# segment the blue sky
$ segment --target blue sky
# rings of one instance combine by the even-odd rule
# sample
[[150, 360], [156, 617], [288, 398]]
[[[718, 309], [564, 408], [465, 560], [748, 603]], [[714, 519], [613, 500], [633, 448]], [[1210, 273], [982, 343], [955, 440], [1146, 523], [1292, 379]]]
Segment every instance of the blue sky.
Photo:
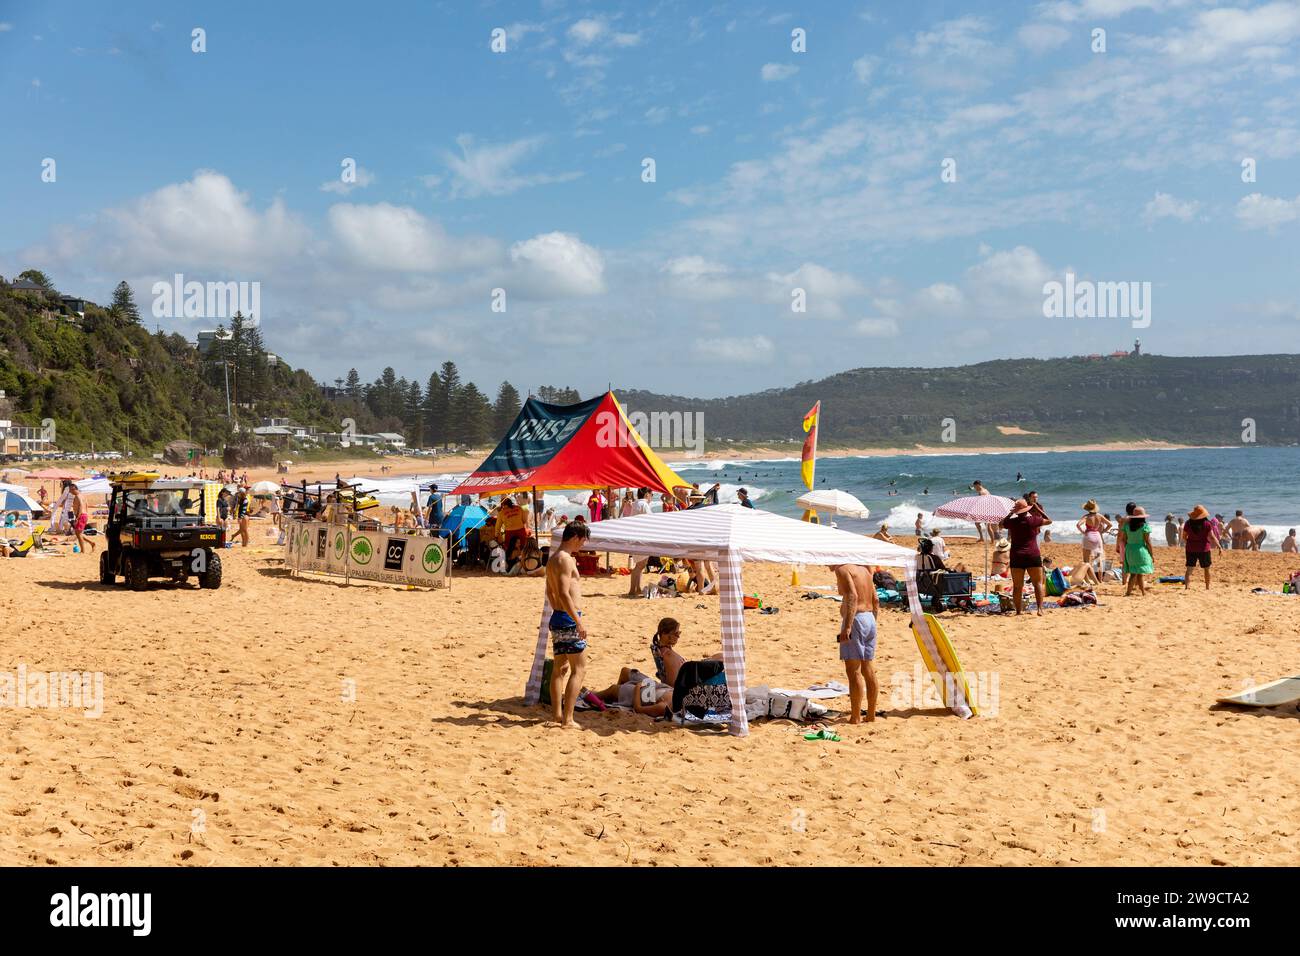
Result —
[[[264, 335], [271, 349], [327, 380], [354, 366], [371, 379], [386, 365], [418, 379], [449, 358], [485, 389], [500, 383], [638, 387], [704, 397], [749, 392], [868, 365], [951, 365], [992, 358], [1108, 352], [1141, 337], [1147, 351], [1173, 355], [1296, 351], [1300, 319], [1300, 2], [1222, 4], [1182, 0], [1065, 0], [1045, 3], [587, 4], [556, 2], [354, 5], [0, 3], [0, 275], [43, 267], [62, 289], [105, 303], [118, 279], [130, 280], [146, 314], [158, 279], [260, 282]], [[1071, 270], [1084, 280], [1151, 282], [1151, 326], [1135, 333], [1126, 319], [1044, 319], [1042, 285]], [[149, 319], [189, 336], [215, 319]], [[343, 159], [356, 160], [356, 183], [339, 180]], [[505, 289], [506, 312], [492, 312], [492, 289]], [[1242, 182], [1242, 159], [1255, 160], [1256, 182]], [[493, 29], [505, 30], [506, 52], [491, 51]], [[194, 28], [206, 31], [206, 52], [192, 52]], [[55, 182], [41, 181], [44, 159], [55, 159]], [[956, 160], [956, 182], [940, 178], [946, 158]], [[805, 31], [806, 53], [792, 50], [793, 30]], [[654, 159], [656, 181], [642, 182], [644, 159]], [[794, 289], [805, 294], [806, 312], [791, 311]], [[1093, 52], [1095, 29], [1105, 30], [1105, 52]]]

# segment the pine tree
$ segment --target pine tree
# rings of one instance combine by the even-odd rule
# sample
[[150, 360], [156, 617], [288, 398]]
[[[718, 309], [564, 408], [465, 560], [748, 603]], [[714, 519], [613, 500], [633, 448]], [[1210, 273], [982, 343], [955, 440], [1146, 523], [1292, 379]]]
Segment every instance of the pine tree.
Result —
[[473, 383], [469, 383], [457, 390], [456, 396], [451, 403], [451, 426], [453, 440], [459, 444], [472, 445], [480, 445], [486, 443], [492, 430], [492, 418], [493, 410], [490, 402]]
[[503, 435], [514, 421], [521, 408], [520, 394], [507, 380], [501, 384], [493, 409], [493, 433], [498, 436]]
[[410, 381], [407, 385], [405, 391], [403, 413], [404, 433], [410, 445], [417, 446], [422, 444], [423, 419], [422, 395], [418, 382]]
[[424, 443], [430, 447], [438, 447], [445, 443], [445, 422], [448, 411], [445, 394], [440, 376], [435, 372], [429, 376], [423, 400]]
[[362, 387], [357, 369], [353, 368], [347, 374], [345, 387], [348, 398], [358, 402], [362, 397]]
[[124, 279], [116, 287], [113, 294], [113, 299], [110, 311], [119, 322], [140, 323], [141, 319], [138, 309], [136, 305], [131, 287]]

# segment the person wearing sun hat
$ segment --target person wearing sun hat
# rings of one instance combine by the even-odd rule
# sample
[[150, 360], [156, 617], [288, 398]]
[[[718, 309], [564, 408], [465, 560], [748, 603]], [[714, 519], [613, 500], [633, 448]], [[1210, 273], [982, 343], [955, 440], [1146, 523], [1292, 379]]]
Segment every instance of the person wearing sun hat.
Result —
[[1150, 527], [1147, 521], [1148, 515], [1143, 507], [1135, 506], [1120, 531], [1119, 537], [1124, 557], [1124, 569], [1128, 577], [1125, 595], [1130, 596], [1135, 588], [1143, 595], [1146, 594], [1145, 577], [1154, 573], [1154, 563], [1150, 540]]
[[1027, 571], [1033, 585], [1037, 608], [1036, 613], [1041, 617], [1045, 593], [1042, 560], [1038, 545], [1039, 529], [1053, 523], [1039, 505], [1022, 498], [1016, 500], [1010, 513], [1001, 523], [1007, 530], [1010, 541], [1010, 568], [1012, 580], [1012, 595], [1016, 615], [1023, 613], [1023, 583]]
[[998, 537], [995, 542], [992, 554], [990, 576], [1005, 578], [1009, 572], [1010, 541], [1004, 537]]
[[1198, 503], [1188, 514], [1183, 527], [1183, 537], [1186, 559], [1186, 569], [1184, 577], [1184, 590], [1188, 589], [1194, 567], [1199, 565], [1203, 570], [1205, 589], [1210, 589], [1210, 574], [1212, 551], [1218, 544], [1218, 537], [1207, 509]]
[[1099, 575], [1104, 568], [1104, 545], [1103, 536], [1113, 528], [1113, 524], [1104, 514], [1100, 513], [1095, 499], [1089, 499], [1083, 506], [1084, 514], [1075, 525], [1082, 535], [1082, 557], [1084, 562], [1093, 566], [1095, 572]]

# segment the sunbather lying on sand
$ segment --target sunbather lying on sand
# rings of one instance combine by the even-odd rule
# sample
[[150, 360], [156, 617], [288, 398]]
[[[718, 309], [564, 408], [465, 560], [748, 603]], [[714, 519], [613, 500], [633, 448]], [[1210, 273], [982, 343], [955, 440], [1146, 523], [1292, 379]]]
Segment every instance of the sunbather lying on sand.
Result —
[[[594, 692], [604, 703], [616, 703], [624, 707], [629, 707], [637, 713], [655, 717], [663, 716], [671, 705], [673, 690], [671, 685], [658, 682], [634, 668], [625, 667], [621, 669], [618, 682], [605, 689]], [[645, 697], [653, 693], [654, 703], [648, 703], [643, 700], [643, 684], [646, 688]]]

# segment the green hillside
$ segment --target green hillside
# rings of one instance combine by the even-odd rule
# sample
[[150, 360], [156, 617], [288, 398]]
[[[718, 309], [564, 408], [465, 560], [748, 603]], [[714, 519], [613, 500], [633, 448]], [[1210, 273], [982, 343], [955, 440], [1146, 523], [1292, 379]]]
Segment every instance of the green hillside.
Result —
[[[630, 410], [703, 412], [706, 437], [758, 442], [799, 437], [802, 417], [818, 399], [824, 403], [820, 440], [823, 446], [898, 446], [941, 443], [945, 418], [954, 421], [957, 445], [997, 445], [1016, 446], [1149, 440], [1201, 445], [1240, 444], [1244, 419], [1253, 419], [1259, 444], [1294, 444], [1300, 442], [1300, 354], [1193, 358], [1153, 356], [1004, 360], [940, 369], [900, 368], [855, 369], [789, 388], [713, 400], [698, 400], [623, 389], [619, 396]], [[1041, 434], [1010, 436], [998, 431], [998, 425]]]
[[[119, 284], [111, 307], [61, 300], [46, 276], [30, 270], [10, 284], [0, 278], [0, 381], [14, 422], [36, 426], [46, 417], [56, 420], [58, 445], [68, 452], [111, 448], [156, 451], [169, 441], [186, 438], [217, 449], [265, 418], [283, 418], [327, 431], [336, 431], [342, 418], [354, 418], [359, 433], [398, 432], [412, 445], [484, 445], [495, 441], [520, 409], [520, 394], [509, 382], [500, 383], [495, 400], [471, 382], [463, 382], [454, 363], [445, 361], [422, 382], [397, 376], [390, 367], [368, 385], [353, 371], [326, 386], [268, 353], [257, 325], [237, 315], [204, 358], [187, 339], [173, 333], [150, 333], [141, 323], [128, 285]], [[1259, 444], [1300, 444], [1300, 354], [1198, 358], [1147, 356], [1004, 360], [959, 367], [857, 369], [787, 388], [719, 399], [699, 399], [617, 389], [629, 411], [702, 413], [706, 438], [758, 443], [799, 438], [803, 414], [818, 400], [823, 401], [822, 447], [940, 445], [948, 418], [955, 429], [955, 446], [1002, 445], [1007, 447], [1142, 440], [1208, 445], [1241, 443], [1244, 419], [1252, 419]], [[542, 386], [541, 399], [565, 404], [580, 398], [573, 388]], [[1007, 435], [998, 426], [1034, 433]], [[225, 415], [229, 386], [233, 416]]]

